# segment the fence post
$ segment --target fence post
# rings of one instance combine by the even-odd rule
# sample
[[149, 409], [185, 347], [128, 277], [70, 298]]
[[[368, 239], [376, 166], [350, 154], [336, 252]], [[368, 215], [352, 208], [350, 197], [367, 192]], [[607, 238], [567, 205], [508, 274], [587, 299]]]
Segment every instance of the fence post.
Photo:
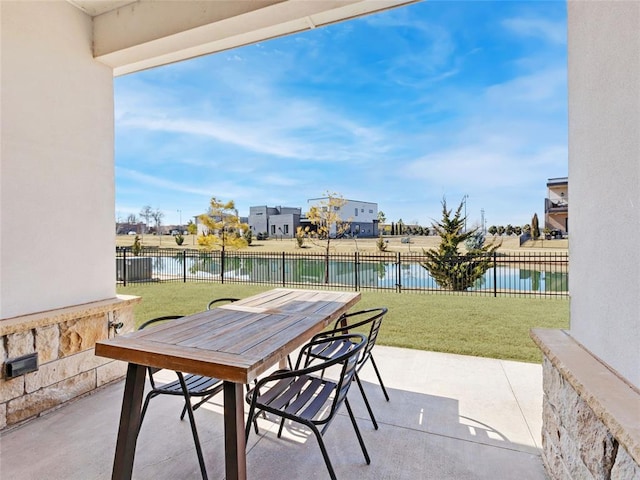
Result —
[[126, 248], [122, 250], [123, 252], [123, 258], [122, 262], [123, 268], [122, 266], [123, 282], [123, 286], [127, 286], [127, 269]]
[[497, 254], [494, 250], [493, 255], [493, 259], [494, 269], [493, 267], [494, 273], [494, 297], [497, 297], [497, 264], [496, 262]]
[[225, 264], [225, 252], [223, 248], [221, 251], [220, 259], [221, 261], [221, 283], [224, 284], [224, 280]]
[[396, 270], [396, 291], [397, 293], [401, 293], [401, 253], [397, 251]]
[[355, 287], [355, 291], [359, 291], [359, 252], [356, 251], [354, 255], [354, 273], [355, 277], [354, 279]]
[[186, 250], [183, 250], [183, 283], [186, 283], [187, 279], [187, 275], [186, 256]]
[[282, 255], [282, 284], [283, 288], [286, 287], [286, 282], [285, 263], [285, 253], [283, 250]]

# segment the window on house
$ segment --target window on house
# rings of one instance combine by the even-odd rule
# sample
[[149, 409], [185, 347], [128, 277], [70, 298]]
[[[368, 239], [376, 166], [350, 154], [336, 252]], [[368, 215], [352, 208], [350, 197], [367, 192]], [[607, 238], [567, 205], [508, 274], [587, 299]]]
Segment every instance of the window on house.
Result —
[[359, 209], [355, 208], [355, 216], [358, 216], [358, 210]]
[[289, 225], [284, 225], [284, 233], [287, 234], [289, 233]]
[[361, 212], [364, 213], [364, 208], [363, 209], [362, 207]]
[[373, 214], [373, 209], [369, 209], [369, 213], [372, 214]]
[[275, 225], [272, 225], [271, 228], [271, 234], [274, 235], [275, 235], [276, 231], [276, 229]]

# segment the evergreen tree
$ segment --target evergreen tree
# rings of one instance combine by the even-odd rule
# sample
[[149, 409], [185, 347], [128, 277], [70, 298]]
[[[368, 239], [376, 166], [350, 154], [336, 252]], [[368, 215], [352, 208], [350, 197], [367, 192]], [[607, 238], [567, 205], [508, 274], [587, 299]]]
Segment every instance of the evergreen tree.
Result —
[[466, 255], [462, 255], [458, 249], [460, 244], [475, 236], [478, 228], [464, 232], [466, 218], [461, 214], [464, 204], [463, 200], [452, 217], [452, 210], [447, 208], [446, 200], [442, 200], [442, 221], [432, 223], [432, 229], [441, 237], [440, 246], [436, 249], [423, 250], [427, 260], [419, 265], [428, 270], [430, 274], [442, 288], [457, 291], [465, 291], [475, 283], [491, 266], [491, 253], [498, 249], [500, 244], [481, 245], [468, 251]]
[[531, 224], [531, 235], [534, 240], [537, 240], [540, 236], [540, 232], [538, 218], [537, 213], [534, 213]]

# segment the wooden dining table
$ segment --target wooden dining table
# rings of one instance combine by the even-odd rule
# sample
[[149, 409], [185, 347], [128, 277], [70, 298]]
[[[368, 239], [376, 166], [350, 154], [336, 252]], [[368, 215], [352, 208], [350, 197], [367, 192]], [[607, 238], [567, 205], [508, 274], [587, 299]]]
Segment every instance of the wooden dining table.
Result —
[[247, 479], [243, 388], [275, 364], [284, 361], [289, 354], [338, 318], [360, 300], [360, 292], [325, 291], [277, 288], [221, 307], [187, 316], [152, 328], [121, 335], [96, 343], [95, 355], [128, 362], [120, 421], [111, 479], [131, 479], [147, 366], [213, 377], [223, 380], [226, 480]]

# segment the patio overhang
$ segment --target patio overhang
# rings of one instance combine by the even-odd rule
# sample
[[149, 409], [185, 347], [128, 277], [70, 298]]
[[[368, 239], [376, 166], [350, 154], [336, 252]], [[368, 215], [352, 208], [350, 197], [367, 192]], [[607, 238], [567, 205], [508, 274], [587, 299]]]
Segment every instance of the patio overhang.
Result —
[[217, 52], [342, 21], [411, 3], [418, 0], [334, 0], [330, 1], [274, 0], [229, 1], [103, 2], [102, 8], [97, 8], [95, 2], [69, 1], [94, 17], [93, 50], [95, 59], [113, 68], [116, 76]]

